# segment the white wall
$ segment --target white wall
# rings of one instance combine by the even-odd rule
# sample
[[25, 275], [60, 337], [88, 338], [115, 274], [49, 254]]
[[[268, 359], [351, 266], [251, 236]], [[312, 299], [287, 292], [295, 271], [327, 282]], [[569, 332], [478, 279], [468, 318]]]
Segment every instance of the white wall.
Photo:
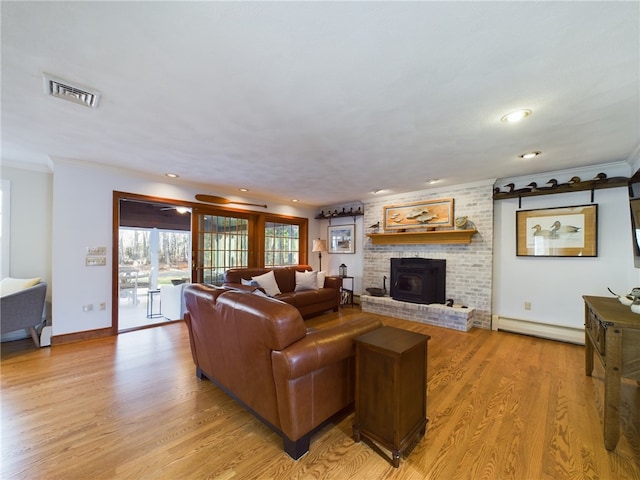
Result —
[[[53, 336], [111, 327], [111, 301], [112, 211], [113, 191], [118, 191], [148, 195], [177, 200], [194, 201], [194, 194], [206, 192], [206, 186], [190, 185], [163, 177], [152, 178], [131, 172], [121, 171], [65, 160], [54, 160], [53, 191], [53, 233], [52, 237], [53, 265]], [[84, 263], [86, 246], [107, 246], [107, 267], [86, 267]], [[315, 215], [315, 210], [284, 205], [273, 205], [268, 201], [268, 212], [311, 218]], [[317, 260], [311, 253], [311, 240], [319, 235], [317, 223], [311, 219], [309, 223], [309, 258], [312, 266], [317, 266]], [[82, 306], [86, 304], [94, 304], [94, 310], [89, 312], [82, 312]], [[95, 306], [106, 301], [108, 309], [100, 312]]]
[[[583, 295], [609, 296], [608, 287], [619, 293], [629, 293], [632, 287], [640, 285], [640, 270], [634, 268], [631, 235], [628, 191], [626, 187], [596, 190], [594, 194], [594, 203], [598, 204], [598, 257], [516, 257], [516, 212], [518, 208], [518, 199], [499, 200], [494, 202], [494, 216], [495, 226], [493, 314], [503, 317], [581, 328], [584, 321]], [[519, 187], [536, 180], [555, 178], [561, 183], [576, 175], [583, 179], [593, 178], [597, 172], [605, 171], [610, 177], [617, 175], [630, 176], [630, 166], [618, 164], [606, 168], [600, 167], [563, 172], [544, 173], [532, 177], [502, 180], [496, 185], [500, 186], [512, 181]], [[591, 191], [584, 191], [522, 198], [522, 210], [591, 204]], [[525, 310], [523, 302], [531, 302], [531, 310]]]
[[20, 278], [40, 277], [50, 283], [51, 277], [51, 221], [52, 175], [48, 172], [22, 169], [3, 166], [0, 172], [0, 177], [10, 183], [11, 200], [9, 244], [17, 248], [10, 248], [9, 269], [9, 276]]

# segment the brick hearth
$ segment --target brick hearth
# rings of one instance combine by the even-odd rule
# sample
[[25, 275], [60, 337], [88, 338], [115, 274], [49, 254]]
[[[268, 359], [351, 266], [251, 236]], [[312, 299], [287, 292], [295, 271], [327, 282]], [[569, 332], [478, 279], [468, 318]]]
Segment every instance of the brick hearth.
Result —
[[470, 308], [454, 307], [449, 307], [439, 304], [429, 304], [431, 305], [409, 303], [395, 300], [390, 297], [376, 297], [368, 295], [361, 295], [360, 299], [362, 311], [371, 313], [375, 313], [414, 321], [461, 331], [468, 331], [473, 327], [473, 323], [475, 310]]

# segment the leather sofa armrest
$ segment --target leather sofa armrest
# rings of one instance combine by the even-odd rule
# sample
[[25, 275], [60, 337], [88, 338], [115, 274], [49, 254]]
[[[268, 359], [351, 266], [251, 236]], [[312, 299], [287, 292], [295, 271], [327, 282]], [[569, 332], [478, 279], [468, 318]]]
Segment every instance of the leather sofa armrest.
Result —
[[331, 288], [340, 289], [342, 286], [342, 278], [338, 276], [326, 276], [325, 279], [324, 287], [327, 288]]
[[272, 352], [274, 375], [283, 377], [287, 379], [293, 379], [301, 377], [324, 367], [348, 358], [354, 354], [354, 345], [353, 340], [357, 337], [372, 330], [382, 327], [382, 323], [378, 319], [368, 318], [360, 318], [337, 326], [309, 332], [306, 336], [283, 350]]

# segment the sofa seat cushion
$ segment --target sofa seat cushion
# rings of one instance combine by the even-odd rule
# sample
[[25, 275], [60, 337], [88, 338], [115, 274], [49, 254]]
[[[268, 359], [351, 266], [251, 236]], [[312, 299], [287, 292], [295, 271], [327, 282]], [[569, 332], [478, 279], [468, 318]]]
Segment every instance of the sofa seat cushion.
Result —
[[[278, 298], [297, 307], [303, 307], [320, 303], [330, 301], [335, 297], [335, 290], [326, 288], [315, 290], [308, 290], [295, 292], [295, 294], [284, 294], [277, 297]], [[291, 301], [281, 298], [285, 296]]]
[[281, 301], [293, 306], [296, 306], [296, 300], [297, 293], [289, 292], [291, 293], [282, 293], [273, 298]]

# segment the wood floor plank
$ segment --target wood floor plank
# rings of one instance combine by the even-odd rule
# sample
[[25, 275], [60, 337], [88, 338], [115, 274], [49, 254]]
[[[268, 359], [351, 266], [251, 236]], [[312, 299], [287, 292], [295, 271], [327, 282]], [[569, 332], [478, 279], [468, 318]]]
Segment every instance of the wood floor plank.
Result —
[[[383, 479], [402, 480], [427, 479], [459, 480], [640, 479], [640, 388], [637, 382], [623, 380], [621, 438], [615, 452], [605, 450], [602, 431], [603, 371], [597, 361], [592, 378], [584, 375], [584, 347], [512, 334], [475, 329], [465, 333], [377, 315], [385, 324], [430, 335], [428, 355], [427, 414], [429, 421], [426, 434], [402, 458], [398, 470], [390, 465], [388, 452], [367, 440], [356, 444], [352, 439], [352, 413], [329, 425], [312, 438], [310, 452], [295, 462], [283, 452], [281, 439], [210, 382], [196, 379], [185, 325], [180, 322], [109, 337], [35, 350], [31, 343], [2, 345], [0, 368], [0, 479], [205, 479]], [[373, 316], [351, 308], [309, 319], [309, 327], [341, 323], [355, 317]]]

